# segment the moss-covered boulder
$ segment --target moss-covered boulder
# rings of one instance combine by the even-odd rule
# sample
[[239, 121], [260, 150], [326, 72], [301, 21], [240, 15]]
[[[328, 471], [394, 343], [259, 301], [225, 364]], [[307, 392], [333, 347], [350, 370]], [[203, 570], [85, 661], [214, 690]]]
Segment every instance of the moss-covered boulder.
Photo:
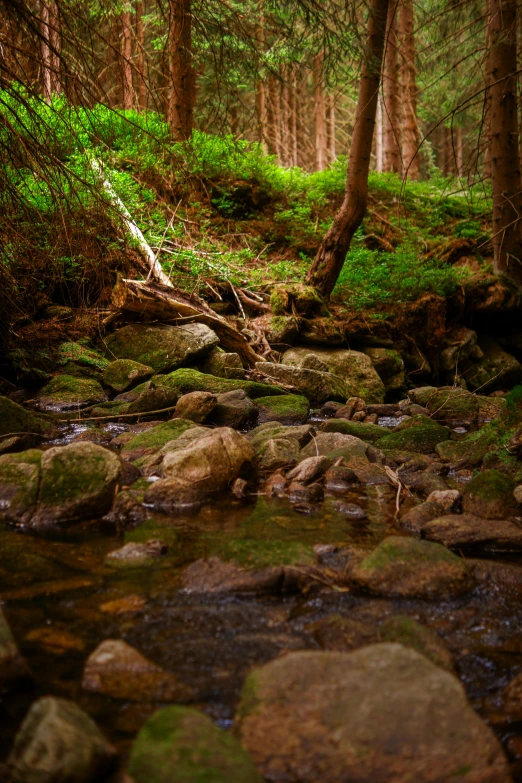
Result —
[[127, 412], [134, 414], [138, 413], [149, 414], [155, 414], [161, 412], [164, 414], [169, 413], [174, 410], [179, 398], [178, 392], [174, 389], [166, 387], [160, 387], [152, 385], [140, 394], [138, 398], [128, 404]]
[[241, 389], [252, 399], [285, 393], [282, 389], [276, 386], [252, 381], [218, 378], [190, 368], [182, 368], [163, 377], [159, 376], [155, 377], [154, 381], [158, 386], [163, 385], [177, 390], [180, 394], [184, 394], [195, 391], [206, 391], [217, 395], [236, 390]]
[[300, 448], [297, 439], [280, 437], [276, 439], [269, 439], [264, 442], [257, 451], [256, 460], [257, 467], [261, 472], [266, 473], [272, 472], [279, 468], [289, 468], [296, 464], [300, 459]]
[[54, 433], [55, 425], [52, 418], [43, 414], [38, 414], [28, 410], [17, 403], [4, 396], [0, 396], [0, 436], [8, 435], [10, 433], [34, 433], [38, 435], [50, 436]]
[[115, 765], [116, 751], [109, 743], [89, 716], [74, 702], [64, 699], [47, 696], [39, 699], [32, 704], [16, 736], [8, 762], [11, 773], [9, 783], [86, 783], [103, 780]]
[[117, 420], [120, 415], [128, 413], [129, 409], [130, 403], [119, 402], [114, 400], [94, 405], [90, 412], [90, 416], [95, 417], [106, 417], [112, 419]]
[[159, 325], [147, 325], [138, 323], [126, 326], [105, 337], [106, 355], [113, 359], [130, 359], [153, 368], [155, 372], [165, 372], [173, 370], [187, 363], [194, 362], [202, 358], [220, 343], [214, 332], [204, 324], [194, 323], [181, 326]]
[[15, 454], [8, 454], [0, 456], [0, 514], [7, 522], [23, 524], [29, 522], [34, 512], [37, 503], [40, 478], [40, 464], [44, 452], [35, 449]]
[[427, 396], [426, 405], [427, 411], [434, 420], [457, 424], [465, 422], [472, 422], [478, 420], [479, 416], [479, 406], [477, 396], [464, 389], [457, 387], [443, 387], [439, 389], [435, 389]]
[[[259, 412], [257, 407], [249, 398], [243, 388], [217, 395], [217, 403], [208, 420], [209, 423], [220, 427], [231, 427], [235, 429], [248, 429], [257, 423]], [[279, 399], [279, 396], [269, 398], [265, 397], [258, 399]]]
[[370, 358], [363, 353], [344, 349], [333, 350], [325, 348], [312, 347], [314, 348], [293, 348], [285, 352], [282, 358], [282, 363], [295, 367], [301, 368], [307, 365], [307, 358], [311, 353], [319, 360], [325, 364], [329, 372], [343, 380], [347, 391], [343, 399], [345, 400], [351, 397], [359, 397], [370, 403], [381, 403], [384, 399], [385, 389], [382, 381], [375, 369]]
[[454, 673], [454, 663], [452, 655], [438, 634], [409, 616], [394, 615], [383, 622], [379, 629], [379, 637], [382, 642], [397, 643], [414, 650], [424, 656], [434, 664]]
[[423, 414], [417, 414], [390, 433], [375, 441], [375, 445], [380, 449], [397, 449], [424, 454], [430, 454], [435, 452], [436, 445], [450, 438], [450, 429], [439, 424]]
[[126, 438], [122, 443], [121, 456], [132, 462], [142, 457], [159, 452], [162, 447], [167, 443], [177, 438], [188, 429], [196, 426], [193, 422], [180, 419], [175, 419], [152, 427], [144, 431]]
[[309, 457], [319, 455], [327, 456], [335, 458], [343, 456], [346, 459], [358, 459], [367, 462], [366, 453], [369, 445], [357, 437], [351, 435], [334, 432], [320, 432], [301, 450], [301, 458]]
[[245, 435], [257, 452], [262, 447], [264, 443], [271, 439], [287, 438], [296, 440], [301, 448], [310, 442], [315, 433], [315, 429], [312, 425], [308, 424], [297, 426], [287, 426], [277, 422], [267, 422], [260, 425]]
[[512, 495], [517, 483], [498, 470], [485, 470], [471, 480], [463, 490], [463, 511], [488, 519], [505, 519], [518, 513], [517, 505]]
[[291, 366], [290, 365], [265, 362], [256, 364], [256, 370], [263, 373], [275, 383], [279, 382], [288, 386], [292, 386], [308, 399], [312, 405], [320, 405], [328, 400], [346, 400], [350, 391], [348, 386], [343, 379], [331, 373], [318, 370]]
[[366, 442], [372, 443], [384, 437], [387, 431], [382, 427], [373, 424], [342, 419], [332, 418], [322, 423], [319, 429], [323, 432], [335, 432], [354, 436]]
[[387, 392], [396, 392], [404, 388], [405, 384], [405, 377], [404, 362], [401, 355], [396, 351], [388, 348], [378, 347], [370, 347], [364, 349], [364, 353], [369, 357], [377, 373], [383, 382]]
[[94, 377], [98, 377], [108, 365], [109, 361], [96, 351], [78, 343], [72, 342], [66, 342], [61, 344], [58, 350], [57, 355], [58, 364], [63, 366], [70, 365], [76, 365], [77, 368], [91, 373]]
[[447, 440], [441, 442], [436, 445], [435, 450], [437, 454], [443, 462], [455, 463], [469, 467], [475, 467], [480, 465], [485, 457], [498, 441], [498, 433], [489, 425], [485, 425], [483, 428], [475, 432], [468, 433], [464, 439], [460, 441]]
[[94, 379], [69, 376], [64, 374], [56, 376], [41, 389], [37, 399], [38, 409], [59, 412], [79, 409], [93, 404], [102, 402], [107, 399], [107, 395], [100, 383]]
[[473, 585], [471, 573], [466, 563], [443, 546], [426, 541], [404, 537], [392, 536], [383, 540], [376, 549], [355, 568], [352, 575], [354, 585], [364, 591], [375, 595], [430, 599], [432, 600], [460, 595], [469, 591]]
[[270, 299], [270, 303], [273, 314], [277, 316], [286, 315], [310, 316], [320, 314], [325, 308], [324, 303], [320, 295], [314, 287], [298, 283], [291, 284], [281, 284], [273, 287]]
[[255, 404], [259, 412], [259, 416], [258, 420], [260, 424], [270, 421], [275, 421], [285, 425], [295, 425], [304, 424], [308, 417], [310, 409], [310, 405], [307, 398], [301, 395], [289, 394], [284, 395], [264, 397], [256, 399]]
[[268, 780], [307, 783], [378, 783], [429, 783], [458, 780], [469, 783], [509, 783], [509, 768], [498, 740], [468, 703], [464, 689], [456, 677], [434, 665], [422, 655], [399, 644], [380, 643], [351, 652], [301, 651], [285, 655], [253, 670], [245, 681], [236, 715], [236, 731], [243, 747], [248, 751], [261, 774]]
[[290, 346], [293, 345], [299, 334], [299, 319], [294, 316], [274, 315], [269, 321], [266, 333], [267, 340], [272, 347], [279, 349], [286, 349]]
[[232, 379], [244, 379], [245, 375], [245, 371], [240, 356], [236, 353], [226, 353], [220, 347], [215, 347], [209, 353], [204, 362], [199, 365], [201, 371], [217, 377]]
[[87, 442], [76, 442], [66, 446], [54, 447], [44, 452], [41, 461], [41, 476], [38, 494], [38, 505], [30, 523], [32, 528], [44, 528], [59, 524], [65, 524], [100, 516], [108, 512], [112, 504], [121, 473], [120, 460], [113, 452], [96, 444]]
[[217, 727], [208, 716], [193, 709], [172, 705], [157, 712], [146, 722], [133, 744], [127, 769], [136, 783], [263, 783], [252, 761], [234, 737]]
[[118, 359], [108, 364], [103, 373], [103, 383], [116, 393], [122, 393], [151, 378], [154, 374], [154, 368], [135, 361], [127, 359]]
[[471, 359], [461, 364], [461, 373], [471, 391], [478, 390], [483, 394], [488, 394], [497, 390], [508, 390], [522, 381], [522, 366], [516, 358], [506, 352], [491, 338], [483, 338], [479, 341], [483, 356], [477, 360]]

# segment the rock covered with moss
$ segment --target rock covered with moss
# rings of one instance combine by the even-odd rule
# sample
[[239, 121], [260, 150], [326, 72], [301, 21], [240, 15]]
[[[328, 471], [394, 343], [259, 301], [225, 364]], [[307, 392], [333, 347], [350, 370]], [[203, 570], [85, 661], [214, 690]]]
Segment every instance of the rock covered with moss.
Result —
[[124, 392], [151, 378], [154, 374], [154, 368], [129, 359], [117, 359], [107, 365], [103, 373], [103, 382], [107, 386], [114, 392], [119, 394]]
[[[80, 343], [74, 342], [65, 342], [60, 345], [57, 354], [57, 360], [59, 365], [70, 367], [84, 372], [86, 376], [90, 374], [94, 377], [98, 378], [108, 365], [109, 361], [98, 352]], [[78, 374], [73, 372], [72, 374]]]
[[454, 662], [451, 654], [439, 635], [426, 626], [410, 617], [401, 615], [394, 615], [382, 623], [379, 628], [379, 637], [381, 641], [386, 642], [397, 643], [414, 650], [425, 657], [435, 665], [454, 673]]
[[51, 417], [43, 414], [38, 414], [28, 410], [22, 406], [6, 397], [0, 395], [0, 437], [12, 433], [33, 433], [37, 435], [42, 435], [51, 436], [55, 428], [55, 425]]
[[257, 398], [255, 404], [259, 412], [259, 416], [258, 420], [260, 424], [270, 421], [275, 421], [285, 425], [297, 425], [304, 424], [308, 417], [310, 409], [310, 405], [306, 396], [291, 394], [282, 395]]
[[55, 376], [40, 390], [37, 400], [38, 409], [59, 412], [80, 409], [93, 404], [102, 402], [107, 399], [107, 395], [100, 383], [96, 379], [76, 377], [64, 374]]
[[215, 347], [210, 352], [203, 363], [199, 365], [201, 371], [217, 377], [232, 379], [244, 379], [245, 375], [245, 371], [240, 356], [236, 353], [230, 353], [224, 352], [220, 347]]
[[35, 449], [31, 449], [17, 454], [8, 454], [0, 456], [0, 514], [7, 522], [23, 524], [29, 522], [32, 517], [37, 503], [40, 478], [40, 468], [43, 452]]
[[267, 339], [270, 345], [278, 349], [287, 349], [289, 345], [293, 345], [299, 334], [299, 320], [296, 316], [274, 315], [269, 321], [266, 334]]
[[320, 427], [320, 432], [335, 432], [350, 435], [359, 438], [364, 441], [372, 443], [384, 437], [387, 431], [382, 427], [374, 424], [338, 418], [332, 418], [322, 423]]
[[465, 512], [489, 519], [504, 519], [517, 513], [517, 506], [513, 494], [516, 484], [512, 479], [497, 470], [485, 470], [473, 478], [466, 486], [463, 491], [463, 508]]
[[196, 783], [206, 781], [210, 783], [261, 783], [261, 778], [252, 761], [234, 737], [216, 726], [209, 717], [191, 708], [173, 705], [157, 712], [144, 724], [133, 745], [127, 769], [136, 783]]
[[149, 427], [143, 431], [135, 434], [127, 433], [121, 438], [116, 440], [115, 445], [121, 445], [121, 455], [127, 460], [132, 461], [157, 453], [168, 442], [174, 440], [187, 430], [196, 426], [193, 422], [182, 419], [175, 419]]
[[248, 397], [252, 399], [284, 393], [282, 389], [273, 385], [251, 381], [220, 378], [189, 368], [181, 368], [163, 377], [158, 376], [154, 379], [157, 384], [177, 390], [181, 395], [195, 391], [203, 391], [212, 393], [217, 395], [232, 391], [244, 390]]
[[401, 449], [422, 454], [430, 454], [435, 452], [437, 444], [450, 439], [450, 429], [439, 424], [423, 414], [417, 414], [401, 424], [392, 431], [375, 442], [376, 446], [381, 449]]
[[297, 367], [284, 364], [265, 363], [256, 363], [256, 370], [263, 373], [276, 383], [280, 382], [288, 386], [292, 386], [308, 399], [312, 405], [319, 405], [329, 400], [345, 400], [349, 395], [349, 388], [343, 379], [329, 372], [313, 369]]

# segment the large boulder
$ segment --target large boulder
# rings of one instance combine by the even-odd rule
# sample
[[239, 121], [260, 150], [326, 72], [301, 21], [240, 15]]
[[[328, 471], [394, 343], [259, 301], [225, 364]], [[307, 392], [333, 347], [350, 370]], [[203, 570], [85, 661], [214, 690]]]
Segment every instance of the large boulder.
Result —
[[12, 433], [27, 433], [45, 436], [52, 435], [55, 425], [51, 417], [29, 411], [20, 405], [6, 397], [0, 395], [0, 436], [4, 436]]
[[114, 453], [96, 444], [88, 442], [76, 442], [66, 446], [54, 447], [44, 452], [41, 461], [41, 475], [38, 496], [38, 505], [30, 523], [32, 528], [43, 528], [56, 524], [64, 524], [92, 518], [107, 513], [112, 504], [121, 472], [120, 460]]
[[219, 344], [219, 339], [211, 329], [204, 324], [194, 323], [181, 326], [131, 324], [105, 337], [106, 354], [112, 358], [123, 359], [130, 359], [153, 368], [155, 372], [166, 372], [177, 368], [188, 362], [193, 362], [203, 357]]
[[329, 372], [341, 378], [344, 382], [348, 392], [344, 398], [359, 397], [370, 403], [378, 403], [384, 400], [385, 389], [382, 381], [375, 369], [370, 358], [363, 353], [349, 350], [334, 350], [313, 347], [315, 348], [293, 348], [285, 352], [282, 358], [284, 364], [302, 368], [307, 366], [310, 360], [306, 358], [312, 354], [325, 364]]
[[211, 719], [202, 713], [186, 707], [172, 705], [157, 712], [147, 721], [137, 736], [131, 751], [128, 770], [135, 783], [196, 783], [206, 781], [210, 783], [263, 783], [252, 761], [234, 737], [216, 726]]
[[472, 423], [478, 421], [487, 421], [495, 418], [501, 413], [505, 406], [505, 399], [487, 397], [474, 394], [460, 387], [448, 387], [434, 388], [428, 396], [425, 403], [428, 414], [434, 419], [451, 425]]
[[400, 354], [396, 351], [388, 348], [378, 347], [370, 347], [364, 349], [364, 353], [369, 357], [376, 371], [383, 382], [387, 393], [396, 392], [404, 388], [405, 384], [405, 377], [404, 362]]
[[124, 392], [151, 378], [154, 374], [154, 368], [129, 359], [117, 359], [107, 365], [103, 373], [103, 383], [113, 391], [119, 394]]
[[286, 385], [292, 386], [308, 399], [312, 405], [320, 405], [328, 400], [346, 400], [350, 395], [350, 389], [343, 379], [327, 371], [299, 367], [282, 364], [276, 364], [268, 362], [256, 363], [256, 370], [263, 373], [276, 383], [280, 382]]
[[58, 412], [80, 409], [89, 405], [102, 402], [107, 398], [107, 394], [97, 380], [90, 378], [82, 378], [64, 374], [53, 377], [41, 390], [37, 398], [37, 407], [41, 410], [46, 410]]
[[244, 437], [231, 428], [220, 428], [209, 432], [208, 436], [199, 439], [183, 449], [167, 453], [162, 462], [163, 479], [154, 483], [145, 494], [145, 502], [159, 509], [168, 510], [188, 504], [198, 503], [210, 494], [224, 490], [238, 475], [244, 465], [254, 458], [254, 449]]
[[489, 519], [505, 519], [510, 516], [516, 515], [518, 511], [516, 502], [513, 493], [517, 483], [498, 470], [485, 470], [473, 478], [466, 486], [463, 491], [463, 508], [465, 512]]
[[205, 391], [218, 395], [240, 389], [244, 390], [248, 397], [252, 399], [271, 395], [284, 394], [283, 390], [279, 387], [268, 384], [244, 380], [236, 380], [218, 377], [203, 373], [191, 368], [181, 368], [163, 377], [159, 376], [154, 379], [157, 384], [176, 389], [180, 394], [184, 394], [195, 391]]
[[24, 524], [30, 521], [37, 503], [40, 478], [40, 468], [43, 452], [34, 449], [15, 454], [8, 454], [0, 456], [0, 514], [7, 522]]
[[509, 768], [498, 740], [468, 704], [463, 687], [456, 678], [414, 651], [399, 644], [382, 643], [351, 652], [296, 652], [277, 659], [253, 671], [245, 682], [236, 718], [237, 731], [240, 741], [265, 779], [290, 783], [347, 783], [440, 783], [456, 779], [476, 783], [510, 783]]
[[7, 764], [11, 771], [10, 783], [95, 783], [104, 779], [115, 761], [116, 751], [107, 741], [91, 718], [74, 702], [64, 699], [52, 697], [44, 697], [33, 703], [23, 722], [17, 735]]
[[498, 390], [510, 389], [522, 380], [522, 366], [516, 358], [505, 352], [492, 338], [482, 338], [479, 343], [483, 354], [479, 360], [469, 360], [461, 365], [461, 373], [471, 391], [479, 390], [483, 395]]
[[375, 595], [430, 599], [446, 598], [467, 593], [473, 586], [472, 574], [464, 561], [439, 544], [407, 537], [391, 536], [386, 538], [353, 570], [352, 577], [354, 585], [364, 591]]

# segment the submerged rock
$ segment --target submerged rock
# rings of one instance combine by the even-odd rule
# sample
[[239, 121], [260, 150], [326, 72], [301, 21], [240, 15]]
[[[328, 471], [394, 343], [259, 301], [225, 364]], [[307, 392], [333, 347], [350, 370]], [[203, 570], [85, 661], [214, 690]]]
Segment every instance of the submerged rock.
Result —
[[390, 536], [382, 541], [375, 550], [362, 561], [353, 571], [352, 578], [354, 585], [365, 591], [375, 595], [420, 598], [432, 600], [464, 594], [473, 588], [473, 582], [470, 570], [464, 561], [439, 544], [404, 537]]
[[236, 719], [238, 737], [266, 779], [296, 783], [316, 783], [321, 780], [331, 783], [407, 783], [428, 783], [457, 779], [471, 783], [509, 783], [509, 768], [498, 740], [468, 704], [464, 690], [458, 680], [417, 653], [398, 644], [382, 643], [348, 653], [322, 652], [300, 652], [289, 654], [254, 670], [245, 681]]
[[98, 381], [88, 378], [74, 377], [66, 374], [56, 376], [42, 388], [37, 399], [37, 405], [40, 410], [65, 411], [80, 409], [89, 405], [106, 401], [107, 395]]
[[181, 326], [159, 325], [146, 325], [137, 323], [126, 326], [106, 336], [105, 341], [108, 356], [119, 359], [130, 359], [153, 368], [155, 372], [165, 372], [173, 370], [188, 362], [201, 358], [219, 343], [219, 339], [211, 329], [204, 324], [196, 323]]
[[206, 781], [210, 783], [263, 783], [252, 761], [233, 736], [218, 728], [209, 717], [193, 709], [172, 705], [157, 712], [148, 720], [140, 731], [133, 745], [127, 769], [136, 783], [194, 783]]
[[53, 697], [44, 697], [33, 703], [23, 722], [17, 735], [7, 763], [11, 771], [10, 783], [95, 783], [105, 777], [115, 762], [116, 752], [87, 714], [72, 701]]
[[131, 389], [141, 383], [150, 379], [154, 374], [154, 368], [129, 359], [119, 359], [108, 364], [103, 373], [103, 383], [113, 391], [119, 394]]
[[307, 420], [310, 410], [310, 406], [307, 398], [300, 395], [287, 394], [283, 395], [258, 398], [255, 403], [259, 412], [259, 416], [258, 420], [260, 424], [271, 421], [275, 421], [285, 425], [297, 425], [304, 424]]
[[105, 558], [105, 564], [119, 569], [124, 568], [131, 568], [148, 566], [154, 564], [162, 555], [166, 553], [168, 546], [162, 541], [153, 539], [143, 543], [135, 542], [129, 542], [122, 547], [107, 554]]

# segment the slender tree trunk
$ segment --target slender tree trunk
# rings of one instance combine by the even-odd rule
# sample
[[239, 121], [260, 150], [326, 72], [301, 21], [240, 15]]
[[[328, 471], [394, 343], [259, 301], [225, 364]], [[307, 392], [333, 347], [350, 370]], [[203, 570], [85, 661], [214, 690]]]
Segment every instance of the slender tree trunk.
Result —
[[397, 32], [398, 22], [398, 0], [392, 0], [389, 5], [387, 23], [387, 31], [384, 60], [383, 79], [383, 171], [401, 173], [401, 162], [400, 137], [401, 115], [399, 75], [398, 40]]
[[194, 77], [192, 65], [192, 27], [191, 0], [169, 0], [169, 25], [168, 38], [169, 60], [170, 89], [169, 104], [169, 122], [173, 138], [177, 141], [189, 140], [193, 125], [193, 112], [195, 92]]
[[344, 200], [321, 244], [307, 278], [308, 282], [316, 287], [323, 296], [329, 297], [334, 287], [342, 268], [354, 234], [361, 223], [366, 212], [368, 193], [368, 177], [382, 65], [387, 15], [389, 0], [372, 0], [369, 17], [366, 43], [353, 133], [351, 143]]
[[377, 107], [376, 118], [375, 141], [375, 167], [377, 172], [383, 172], [383, 108], [381, 95], [379, 94]]
[[520, 244], [521, 230], [519, 219], [520, 215], [522, 182], [518, 138], [516, 80], [517, 57], [516, 38], [516, 23], [517, 17], [516, 0], [490, 0], [490, 49], [491, 83], [491, 170], [492, 176], [494, 265], [496, 273], [504, 273], [521, 283], [522, 279], [521, 248]]
[[454, 171], [454, 159], [453, 150], [452, 133], [451, 128], [444, 126], [444, 149], [443, 153], [444, 159], [444, 174], [449, 177]]
[[298, 111], [297, 98], [297, 82], [296, 67], [294, 64], [291, 69], [291, 81], [289, 93], [290, 95], [290, 144], [291, 158], [290, 165], [294, 167], [298, 166], [298, 141], [297, 118]]
[[456, 164], [457, 174], [460, 179], [464, 176], [464, 165], [463, 142], [463, 136], [462, 127], [458, 125], [456, 133], [456, 150], [455, 148]]
[[230, 127], [231, 133], [236, 139], [238, 135], [239, 120], [238, 122], [238, 109], [237, 105], [230, 106]]
[[52, 83], [53, 83], [52, 76], [51, 53], [50, 44], [50, 16], [48, 3], [42, 0], [40, 7], [41, 50], [42, 68], [42, 91], [44, 100], [48, 103], [50, 102], [53, 94]]
[[315, 55], [313, 63], [314, 91], [314, 115], [315, 137], [316, 163], [316, 170], [321, 171], [325, 169], [327, 165], [327, 131], [326, 127], [325, 94], [323, 60], [322, 55]]
[[123, 109], [132, 109], [134, 102], [134, 96], [132, 74], [132, 30], [131, 13], [128, 4], [122, 14], [122, 39], [121, 43], [122, 65], [123, 87]]
[[138, 87], [137, 92], [138, 106], [140, 111], [146, 110], [147, 104], [147, 83], [146, 76], [145, 39], [143, 19], [144, 3], [140, 1], [136, 3], [136, 33], [137, 53], [136, 64], [138, 73], [137, 74]]
[[415, 179], [420, 179], [420, 159], [417, 153], [418, 145], [418, 138], [415, 55], [414, 26], [413, 0], [402, 0], [400, 11], [400, 28], [402, 61], [401, 66], [402, 112], [402, 153], [403, 175]]
[[271, 150], [272, 154], [275, 154], [279, 162], [281, 161], [281, 155], [280, 132], [281, 125], [280, 120], [280, 105], [279, 82], [272, 73], [269, 78], [269, 96], [268, 113], [269, 135]]
[[288, 86], [289, 70], [285, 64], [281, 71], [282, 78], [281, 91], [281, 137], [282, 159], [283, 165], [287, 166], [291, 166], [290, 157], [290, 129], [289, 90]]
[[265, 152], [268, 152], [267, 117], [266, 92], [265, 83], [263, 79], [259, 78], [256, 88], [256, 109], [258, 133], [258, 140], [262, 145]]
[[328, 153], [330, 162], [334, 162], [336, 159], [335, 116], [335, 97], [330, 93], [327, 97], [327, 141]]

